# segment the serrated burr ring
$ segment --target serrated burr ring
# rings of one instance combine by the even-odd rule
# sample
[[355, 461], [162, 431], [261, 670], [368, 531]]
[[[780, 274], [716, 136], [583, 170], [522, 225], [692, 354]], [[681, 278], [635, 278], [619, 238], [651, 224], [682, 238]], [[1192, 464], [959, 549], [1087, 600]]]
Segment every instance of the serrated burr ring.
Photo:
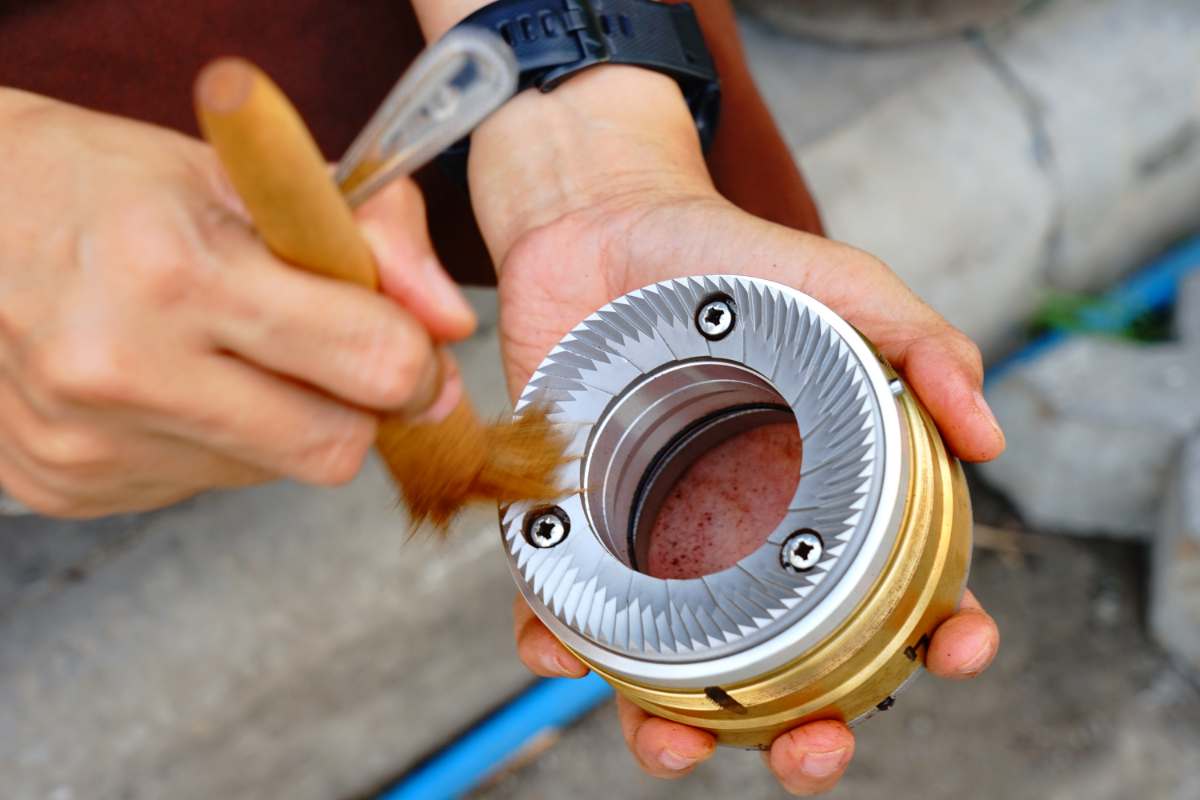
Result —
[[[669, 684], [705, 686], [783, 663], [792, 651], [836, 624], [857, 599], [854, 587], [868, 583], [895, 532], [896, 496], [906, 468], [903, 448], [887, 449], [887, 441], [899, 441], [900, 420], [881, 364], [850, 326], [814, 299], [777, 284], [732, 275], [670, 280], [626, 295], [586, 319], [549, 354], [523, 393], [519, 407], [541, 402], [573, 435], [583, 458], [562, 477], [571, 494], [561, 508], [592, 531], [550, 551], [532, 548], [520, 531], [525, 508], [510, 506], [504, 515], [505, 541], [523, 587], [552, 620], [555, 633], [617, 672]], [[790, 405], [804, 441], [804, 465], [789, 512], [756, 553], [724, 572], [688, 580], [661, 580], [633, 569], [628, 546], [629, 512], [615, 505], [642, 476], [638, 474], [672, 437], [719, 410], [780, 402]], [[779, 569], [779, 549], [792, 531], [818, 529], [831, 544], [814, 571], [798, 575]], [[694, 323], [698, 308], [721, 296], [730, 298], [738, 319], [729, 336], [713, 342]]]
[[[549, 546], [530, 520], [548, 520], [546, 509], [518, 502], [501, 508], [502, 539], [518, 586], [536, 613], [565, 644], [612, 681], [684, 694], [752, 681], [792, 663], [844, 626], [875, 590], [892, 560], [910, 505], [913, 447], [914, 402], [867, 341], [830, 309], [801, 292], [773, 282], [728, 274], [663, 281], [620, 297], [583, 321], [547, 356], [522, 393], [516, 413], [537, 405], [571, 437], [577, 458], [559, 476], [567, 494], [553, 510], [566, 518], [571, 533]], [[800, 478], [786, 514], [758, 549], [725, 570], [692, 579], [660, 579], [640, 571], [657, 499], [701, 449], [758, 423], [794, 419], [804, 444]], [[822, 547], [805, 562], [780, 549], [796, 545], [798, 530]]]

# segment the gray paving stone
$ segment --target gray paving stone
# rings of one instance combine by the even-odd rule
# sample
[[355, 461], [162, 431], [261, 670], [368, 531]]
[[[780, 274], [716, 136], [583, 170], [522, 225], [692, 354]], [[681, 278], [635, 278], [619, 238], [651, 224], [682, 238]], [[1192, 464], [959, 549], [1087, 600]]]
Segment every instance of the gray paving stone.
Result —
[[1008, 437], [1008, 449], [999, 459], [980, 468], [989, 482], [1006, 493], [1033, 527], [1081, 534], [1149, 538], [1157, 527], [1161, 497], [1181, 440], [1200, 426], [1200, 352], [1173, 345], [1144, 345], [1109, 339], [1076, 337], [1036, 361], [1021, 366], [990, 388], [987, 396]]
[[993, 354], [1003, 349], [1040, 300], [1044, 254], [1053, 228], [1055, 198], [1049, 178], [1033, 157], [1028, 121], [1004, 82], [973, 50], [965, 47], [932, 72], [893, 95], [851, 124], [800, 151], [801, 163], [817, 197], [830, 235], [871, 252], [889, 263], [924, 299]]
[[1200, 51], [1194, 45], [1200, 35], [1200, 4], [1189, 0], [1056, 0], [1040, 4], [1016, 24], [990, 29], [983, 40], [1027, 111], [1057, 195], [1059, 214], [1046, 276], [1055, 287], [1068, 290], [1099, 289], [1195, 228], [1200, 199]]
[[962, 40], [952, 39], [928, 43], [922, 46], [869, 49], [841, 47], [784, 34], [769, 24], [745, 15], [740, 20], [740, 31], [751, 71], [787, 142], [797, 151], [853, 123], [876, 106], [922, 80], [933, 71], [970, 49]]
[[995, 355], [1005, 351], [1047, 288], [1094, 289], [1131, 270], [1195, 227], [1200, 210], [1200, 89], [1200, 53], [1192, 46], [1200, 29], [1200, 6], [1189, 0], [1054, 0], [1033, 4], [1011, 22], [986, 28], [987, 33], [908, 47], [874, 48], [833, 47], [808, 39], [785, 37], [759, 22], [743, 24], [753, 71], [812, 185], [832, 236], [880, 255], [926, 300]]
[[120, 556], [122, 551], [136, 542], [155, 515], [127, 515], [92, 521], [53, 520], [30, 514], [14, 518], [0, 518], [0, 616], [14, 613], [19, 605], [34, 602], [40, 597], [76, 580], [105, 560]]
[[1200, 435], [1186, 442], [1177, 461], [1175, 473], [1171, 477], [1163, 510], [1162, 521], [1153, 545], [1149, 619], [1154, 636], [1163, 648], [1193, 670], [1200, 679]]

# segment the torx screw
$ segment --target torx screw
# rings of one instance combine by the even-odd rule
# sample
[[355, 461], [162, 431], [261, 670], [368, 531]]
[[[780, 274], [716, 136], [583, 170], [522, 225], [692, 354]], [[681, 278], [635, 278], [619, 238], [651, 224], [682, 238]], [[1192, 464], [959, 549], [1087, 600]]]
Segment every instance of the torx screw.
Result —
[[710, 340], [718, 340], [723, 338], [732, 330], [735, 320], [735, 313], [732, 306], [728, 300], [717, 298], [709, 301], [701, 306], [696, 316], [696, 322], [698, 329], [703, 336]]
[[558, 507], [543, 509], [531, 513], [525, 527], [525, 533], [527, 541], [536, 548], [542, 549], [555, 547], [565, 539], [570, 530], [569, 517]]
[[804, 572], [812, 569], [820, 560], [823, 554], [824, 546], [820, 535], [810, 530], [802, 530], [794, 533], [784, 542], [781, 551], [781, 561], [785, 569], [796, 572]]

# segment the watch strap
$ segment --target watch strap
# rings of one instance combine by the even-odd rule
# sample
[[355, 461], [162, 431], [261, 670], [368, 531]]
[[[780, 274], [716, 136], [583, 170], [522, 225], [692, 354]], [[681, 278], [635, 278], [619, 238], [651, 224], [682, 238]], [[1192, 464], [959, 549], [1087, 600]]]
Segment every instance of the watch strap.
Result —
[[[520, 67], [519, 89], [535, 88], [548, 92], [573, 75], [599, 64], [626, 64], [651, 69], [673, 77], [678, 82], [694, 118], [702, 145], [706, 150], [714, 135], [719, 112], [720, 88], [716, 69], [693, 9], [686, 3], [664, 3], [653, 0], [499, 0], [474, 12], [455, 27], [480, 27], [499, 34], [513, 49]], [[465, 161], [466, 141], [445, 152], [445, 156]], [[465, 172], [465, 164], [461, 163], [452, 170]]]

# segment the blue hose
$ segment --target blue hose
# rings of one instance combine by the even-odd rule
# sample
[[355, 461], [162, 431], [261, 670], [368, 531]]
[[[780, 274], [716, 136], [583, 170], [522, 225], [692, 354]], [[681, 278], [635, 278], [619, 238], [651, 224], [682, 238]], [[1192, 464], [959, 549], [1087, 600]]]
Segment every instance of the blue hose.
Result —
[[[1200, 267], [1200, 237], [1195, 237], [1180, 244], [1112, 288], [1095, 302], [1079, 311], [1080, 320], [1089, 332], [1119, 333], [1142, 314], [1168, 307], [1176, 296], [1179, 284], [1186, 275]], [[986, 382], [990, 384], [1018, 365], [1034, 360], [1066, 341], [1071, 334], [1064, 331], [1053, 331], [1034, 340], [1016, 352], [989, 367]]]
[[459, 797], [478, 785], [524, 752], [527, 747], [565, 727], [613, 695], [612, 689], [594, 673], [578, 680], [558, 678], [540, 680], [401, 780], [397, 785], [378, 796], [377, 800], [442, 800]]
[[[379, 795], [377, 800], [439, 800], [460, 797], [503, 768], [539, 739], [562, 729], [613, 695], [611, 689], [604, 681], [593, 674], [579, 680], [545, 679], [537, 682], [471, 730], [400, 780], [397, 785]], [[1181, 244], [1113, 288], [1096, 303], [1080, 312], [1089, 330], [1117, 332], [1145, 312], [1167, 307], [1174, 300], [1180, 279], [1200, 266], [1200, 236]], [[1022, 349], [992, 366], [987, 374], [989, 383], [1020, 364], [1036, 359], [1069, 338], [1069, 333], [1055, 330], [1031, 342]]]

